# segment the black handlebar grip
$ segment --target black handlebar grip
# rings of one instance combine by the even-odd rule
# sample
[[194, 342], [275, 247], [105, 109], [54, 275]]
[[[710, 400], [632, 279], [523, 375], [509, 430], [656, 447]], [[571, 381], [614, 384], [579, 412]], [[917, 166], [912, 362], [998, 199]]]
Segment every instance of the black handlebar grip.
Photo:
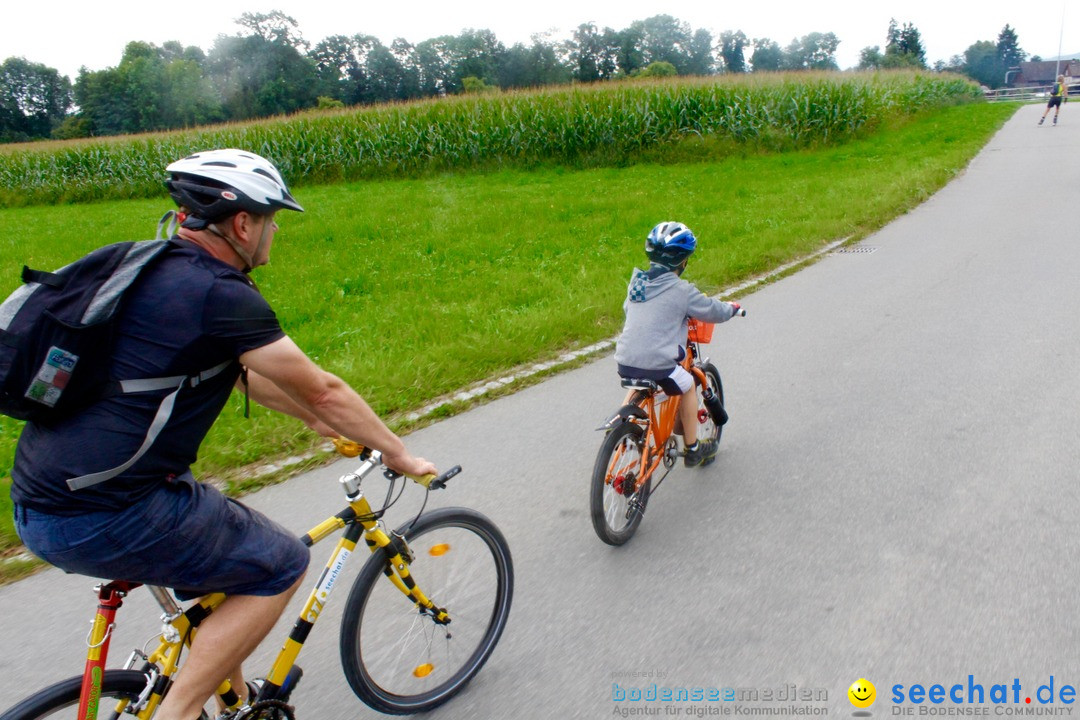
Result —
[[430, 482], [430, 487], [433, 489], [443, 489], [448, 481], [460, 473], [462, 469], [460, 465], [457, 465], [452, 467]]

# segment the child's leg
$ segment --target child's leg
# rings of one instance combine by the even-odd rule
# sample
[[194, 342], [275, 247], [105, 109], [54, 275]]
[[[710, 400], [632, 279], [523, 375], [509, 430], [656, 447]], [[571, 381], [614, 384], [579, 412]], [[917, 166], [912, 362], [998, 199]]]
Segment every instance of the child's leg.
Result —
[[682, 426], [684, 443], [687, 447], [692, 446], [697, 440], [697, 428], [699, 424], [697, 415], [698, 407], [698, 401], [696, 385], [692, 385], [690, 389], [683, 394], [679, 410], [679, 414]]

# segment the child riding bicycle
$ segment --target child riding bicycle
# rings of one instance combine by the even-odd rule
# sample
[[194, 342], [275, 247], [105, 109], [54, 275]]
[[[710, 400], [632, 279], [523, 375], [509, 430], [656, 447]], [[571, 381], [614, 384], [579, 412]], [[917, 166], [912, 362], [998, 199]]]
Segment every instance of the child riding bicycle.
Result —
[[696, 237], [684, 224], [676, 222], [660, 222], [648, 235], [645, 250], [650, 262], [649, 270], [634, 269], [623, 306], [626, 318], [623, 330], [616, 343], [615, 358], [619, 375], [624, 378], [642, 378], [655, 381], [667, 395], [685, 395], [678, 411], [685, 447], [684, 465], [688, 467], [709, 465], [715, 458], [719, 446], [716, 440], [697, 441], [697, 393], [693, 376], [679, 364], [686, 356], [687, 318], [714, 323], [725, 322], [741, 311], [740, 305], [710, 298], [680, 276], [696, 246]]

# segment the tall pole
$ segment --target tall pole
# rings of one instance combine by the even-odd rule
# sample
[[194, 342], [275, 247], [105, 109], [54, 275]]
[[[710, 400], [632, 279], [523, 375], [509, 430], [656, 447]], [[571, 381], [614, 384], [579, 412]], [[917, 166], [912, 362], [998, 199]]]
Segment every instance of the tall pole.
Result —
[[1058, 76], [1061, 75], [1060, 70], [1062, 50], [1062, 45], [1064, 22], [1065, 16], [1066, 2], [1063, 2], [1063, 6], [1061, 23], [1059, 35], [1059, 49], [1055, 74], [1055, 83]]

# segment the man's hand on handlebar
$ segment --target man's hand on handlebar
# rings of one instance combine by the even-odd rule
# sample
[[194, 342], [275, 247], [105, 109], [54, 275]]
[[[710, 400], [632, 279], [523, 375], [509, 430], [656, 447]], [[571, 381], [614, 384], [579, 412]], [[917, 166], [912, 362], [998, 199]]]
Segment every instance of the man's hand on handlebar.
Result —
[[730, 305], [732, 305], [735, 310], [734, 314], [735, 316], [744, 317], [746, 316], [746, 310], [742, 308], [740, 304], [736, 302], [731, 302]]
[[[419, 477], [427, 475], [438, 475], [438, 470], [434, 464], [422, 458], [413, 457], [407, 450], [402, 450], [394, 454], [383, 452], [381, 458], [383, 465], [397, 473]], [[364, 446], [353, 441], [340, 437], [334, 437], [333, 442], [337, 451], [345, 457], [358, 457], [364, 450]]]
[[412, 476], [421, 477], [427, 475], [437, 475], [439, 471], [435, 465], [426, 459], [412, 456], [408, 451], [404, 449], [398, 453], [392, 454], [384, 452], [382, 458], [383, 464], [388, 468], [396, 472]]

